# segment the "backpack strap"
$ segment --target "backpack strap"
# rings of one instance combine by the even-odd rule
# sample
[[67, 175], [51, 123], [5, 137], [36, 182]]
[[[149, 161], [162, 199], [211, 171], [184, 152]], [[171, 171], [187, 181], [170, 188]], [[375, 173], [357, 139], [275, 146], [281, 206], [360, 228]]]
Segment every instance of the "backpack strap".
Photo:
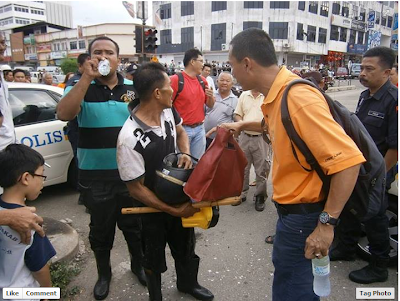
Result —
[[182, 72], [177, 72], [176, 74], [178, 77], [178, 90], [173, 101], [174, 102], [182, 91], [184, 86], [184, 78]]
[[203, 89], [204, 92], [205, 90], [205, 84], [200, 75], [198, 75], [196, 76], [199, 82]]
[[[304, 170], [308, 171], [315, 170], [323, 183], [323, 190], [327, 195], [329, 191], [330, 178], [325, 174], [310, 150], [306, 144], [301, 138], [296, 131], [292, 122], [289, 111], [288, 106], [287, 98], [289, 90], [293, 85], [300, 84], [306, 84], [318, 89], [312, 82], [302, 79], [298, 79], [300, 80], [295, 80], [289, 83], [284, 92], [281, 103], [281, 116], [282, 122], [290, 140], [293, 154], [296, 159]], [[311, 167], [311, 170], [301, 165], [296, 151], [294, 146], [295, 144], [305, 158], [307, 162]]]

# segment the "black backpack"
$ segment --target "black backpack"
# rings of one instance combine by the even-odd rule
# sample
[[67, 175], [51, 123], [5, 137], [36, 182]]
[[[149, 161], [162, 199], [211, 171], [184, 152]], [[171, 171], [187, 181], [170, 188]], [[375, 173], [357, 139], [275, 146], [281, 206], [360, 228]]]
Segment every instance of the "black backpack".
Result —
[[[173, 102], [174, 102], [182, 91], [184, 86], [184, 78], [181, 71], [175, 74], [178, 76], [178, 90], [173, 100]], [[198, 75], [196, 76], [199, 82], [203, 89], [204, 92], [205, 90], [205, 84], [200, 75]]]
[[326, 100], [334, 120], [344, 129], [346, 133], [355, 143], [362, 153], [366, 161], [361, 165], [359, 175], [354, 189], [344, 209], [349, 211], [357, 218], [361, 221], [365, 221], [376, 215], [379, 211], [384, 200], [386, 175], [385, 162], [375, 143], [364, 126], [355, 114], [351, 112], [340, 103], [331, 99], [330, 97], [318, 89], [315, 84], [307, 80], [301, 79], [290, 82], [285, 90], [282, 98], [281, 107], [282, 122], [289, 137], [292, 145], [292, 150], [296, 160], [300, 163], [293, 144], [294, 143], [304, 156], [311, 169], [303, 168], [307, 171], [316, 170], [323, 183], [323, 190], [328, 196], [330, 180], [330, 176], [325, 175], [317, 161], [305, 143], [296, 132], [290, 117], [287, 101], [287, 96], [290, 89], [293, 85], [300, 84], [306, 84], [311, 86], [320, 91]]

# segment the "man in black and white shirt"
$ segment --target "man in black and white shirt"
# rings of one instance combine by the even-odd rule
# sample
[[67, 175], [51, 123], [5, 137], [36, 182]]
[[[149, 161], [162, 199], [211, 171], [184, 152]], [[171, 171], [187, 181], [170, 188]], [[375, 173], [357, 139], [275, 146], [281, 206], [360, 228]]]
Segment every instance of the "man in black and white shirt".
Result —
[[[181, 152], [189, 154], [189, 142], [188, 137], [182, 125], [182, 120], [178, 113], [172, 108], [172, 97], [173, 91], [170, 84], [170, 80], [164, 68], [159, 63], [151, 63], [141, 66], [136, 73], [135, 88], [140, 98], [131, 105], [132, 111], [119, 134], [117, 146], [117, 162], [121, 179], [125, 182], [132, 197], [147, 206], [159, 209], [161, 213], [142, 214], [142, 241], [144, 248], [144, 255], [143, 266], [145, 270], [150, 300], [162, 300], [161, 287], [161, 274], [167, 270], [165, 255], [165, 247], [167, 242], [175, 261], [175, 266], [177, 273], [177, 287], [179, 291], [187, 293], [200, 300], [211, 300], [215, 297], [210, 291], [198, 284], [197, 279], [200, 258], [195, 253], [195, 237], [193, 228], [183, 228], [181, 217], [189, 217], [198, 211], [189, 202], [173, 207], [165, 203], [154, 194], [154, 189], [156, 170], [161, 168], [163, 158], [167, 155], [175, 152], [178, 147]], [[181, 155], [177, 167], [190, 168], [192, 164], [189, 155]]]

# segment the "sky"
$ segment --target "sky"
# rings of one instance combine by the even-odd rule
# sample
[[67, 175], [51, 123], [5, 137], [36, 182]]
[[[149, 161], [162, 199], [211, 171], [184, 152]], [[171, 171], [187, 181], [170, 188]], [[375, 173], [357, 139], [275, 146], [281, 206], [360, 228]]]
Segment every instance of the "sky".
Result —
[[[86, 26], [84, 25], [89, 25], [105, 23], [141, 23], [141, 20], [137, 19], [133, 19], [123, 5], [122, 1], [100, 0], [87, 0], [83, 1], [71, 1], [73, 12], [73, 25], [75, 29], [79, 25]], [[127, 1], [133, 4], [136, 11], [136, 1]], [[147, 24], [151, 25], [151, 20], [147, 20]], [[150, 17], [151, 15], [151, 3], [150, 6]]]

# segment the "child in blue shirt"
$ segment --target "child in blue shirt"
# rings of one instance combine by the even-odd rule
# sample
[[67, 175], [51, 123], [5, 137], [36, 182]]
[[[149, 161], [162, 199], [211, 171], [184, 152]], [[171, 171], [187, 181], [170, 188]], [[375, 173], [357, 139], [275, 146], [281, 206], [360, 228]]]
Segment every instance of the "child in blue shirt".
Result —
[[[22, 243], [20, 235], [15, 231], [7, 226], [0, 226], [0, 300], [2, 300], [2, 292], [3, 288], [14, 287], [24, 288], [31, 287], [52, 287], [48, 262], [56, 253], [53, 247], [47, 237], [42, 237], [32, 230], [31, 242], [27, 245]], [[43, 183], [46, 178], [43, 174], [45, 162], [41, 154], [27, 146], [20, 144], [10, 144], [5, 149], [0, 152], [0, 186], [4, 188], [4, 192], [0, 197], [0, 210], [10, 210], [25, 206], [25, 200], [33, 201], [39, 196], [43, 187]]]

